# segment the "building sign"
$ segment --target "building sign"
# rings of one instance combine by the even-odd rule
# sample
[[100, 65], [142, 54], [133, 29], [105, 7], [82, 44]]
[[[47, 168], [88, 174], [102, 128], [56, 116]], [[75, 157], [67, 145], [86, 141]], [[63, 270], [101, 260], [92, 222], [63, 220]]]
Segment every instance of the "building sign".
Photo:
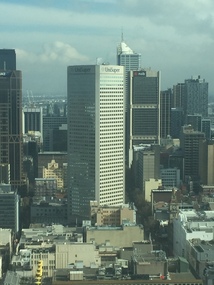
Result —
[[134, 71], [133, 74], [135, 76], [141, 76], [146, 77], [146, 71]]

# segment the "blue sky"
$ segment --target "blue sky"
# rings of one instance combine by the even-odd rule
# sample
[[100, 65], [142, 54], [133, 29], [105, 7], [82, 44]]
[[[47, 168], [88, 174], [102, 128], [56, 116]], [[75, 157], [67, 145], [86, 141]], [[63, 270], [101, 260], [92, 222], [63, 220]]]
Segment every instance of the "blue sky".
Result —
[[66, 71], [68, 65], [77, 64], [95, 64], [97, 56], [112, 64], [116, 64], [116, 47], [120, 41], [122, 28], [126, 43], [137, 52], [142, 53], [142, 67], [150, 67], [155, 70], [160, 70], [162, 75], [161, 90], [171, 87], [178, 82], [182, 82], [186, 79], [199, 74], [209, 82], [210, 95], [214, 95], [213, 51], [214, 47], [214, 0], [101, 0], [9, 0], [5, 1], [0, 0], [0, 48], [15, 48], [17, 56], [17, 68], [23, 71], [23, 93], [30, 89], [34, 93], [54, 93], [66, 94]]

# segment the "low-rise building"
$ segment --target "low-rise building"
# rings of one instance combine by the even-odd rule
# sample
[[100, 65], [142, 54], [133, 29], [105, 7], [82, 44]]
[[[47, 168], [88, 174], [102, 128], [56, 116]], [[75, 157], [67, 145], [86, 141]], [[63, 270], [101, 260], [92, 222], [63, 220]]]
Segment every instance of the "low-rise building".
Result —
[[97, 245], [99, 245], [104, 244], [107, 240], [112, 246], [120, 248], [123, 247], [128, 247], [132, 246], [133, 241], [140, 241], [144, 240], [144, 229], [142, 225], [138, 225], [129, 223], [122, 225], [118, 227], [108, 226], [99, 226], [93, 227], [87, 226], [85, 229], [85, 238], [86, 242], [93, 242]]
[[134, 205], [135, 204], [126, 204], [119, 206], [108, 206], [110, 205], [102, 206], [98, 205], [98, 201], [90, 201], [90, 207], [91, 225], [93, 226], [98, 225], [96, 226], [107, 225], [111, 225], [118, 226], [122, 225], [124, 221], [132, 223], [136, 223], [136, 209]]
[[214, 211], [199, 211], [186, 209], [186, 210], [179, 209], [179, 213], [177, 218], [173, 220], [173, 249], [174, 255], [183, 257], [187, 258], [187, 241], [194, 239], [200, 239], [205, 241], [209, 241], [213, 239], [214, 216]]

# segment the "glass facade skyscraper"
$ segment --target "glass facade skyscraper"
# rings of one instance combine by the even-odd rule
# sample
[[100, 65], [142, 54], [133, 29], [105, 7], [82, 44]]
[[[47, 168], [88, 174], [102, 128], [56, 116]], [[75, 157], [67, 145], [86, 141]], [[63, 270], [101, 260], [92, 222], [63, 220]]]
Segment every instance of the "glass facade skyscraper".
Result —
[[23, 148], [22, 139], [22, 76], [21, 71], [14, 70], [12, 71], [8, 71], [0, 70], [0, 132], [0, 164], [10, 164], [10, 181], [13, 186], [18, 186], [22, 185], [23, 180], [22, 165]]
[[16, 54], [14, 49], [0, 49], [0, 70], [16, 70]]
[[67, 82], [68, 84], [68, 222], [74, 221], [77, 218], [83, 219], [89, 217], [89, 212], [90, 200], [97, 200], [100, 205], [120, 205], [124, 203], [124, 163], [125, 159], [124, 154], [124, 125], [124, 67], [108, 65], [90, 65], [88, 66], [68, 66]]
[[129, 102], [128, 119], [129, 135], [128, 139], [129, 159], [129, 167], [131, 167], [133, 156], [133, 145], [146, 144], [159, 144], [160, 140], [160, 72], [149, 70], [151, 69], [144, 69], [140, 71], [130, 71], [130, 82], [129, 86], [130, 94]]

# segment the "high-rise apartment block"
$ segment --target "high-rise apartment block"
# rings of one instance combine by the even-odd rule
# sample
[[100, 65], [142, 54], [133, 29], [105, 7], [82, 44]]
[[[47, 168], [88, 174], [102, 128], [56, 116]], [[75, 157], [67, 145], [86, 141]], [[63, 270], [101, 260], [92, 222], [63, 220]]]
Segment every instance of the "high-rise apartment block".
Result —
[[67, 71], [68, 95], [68, 219], [71, 220], [75, 217], [85, 218], [89, 216], [90, 204], [90, 200], [96, 200], [101, 206], [106, 204], [111, 205], [122, 205], [124, 202], [124, 165], [125, 161], [124, 150], [125, 145], [124, 134], [124, 67], [120, 66], [106, 65], [90, 65], [88, 66], [69, 66]]
[[130, 81], [129, 88], [130, 92], [129, 105], [127, 125], [128, 129], [128, 144], [127, 146], [129, 154], [129, 166], [130, 168], [132, 163], [133, 157], [133, 145], [144, 144], [150, 144], [155, 143], [159, 144], [160, 140], [160, 72], [149, 70], [151, 69], [144, 69], [140, 71], [130, 71]]

